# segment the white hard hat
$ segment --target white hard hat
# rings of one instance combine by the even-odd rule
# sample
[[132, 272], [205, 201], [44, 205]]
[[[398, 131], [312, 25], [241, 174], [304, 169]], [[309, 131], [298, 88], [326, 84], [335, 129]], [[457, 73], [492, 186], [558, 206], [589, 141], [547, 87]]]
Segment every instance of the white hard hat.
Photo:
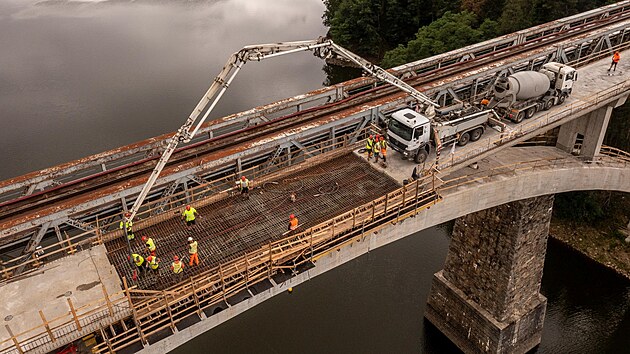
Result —
[[188, 237], [188, 240], [189, 242], [194, 240], [193, 239], [192, 237]]

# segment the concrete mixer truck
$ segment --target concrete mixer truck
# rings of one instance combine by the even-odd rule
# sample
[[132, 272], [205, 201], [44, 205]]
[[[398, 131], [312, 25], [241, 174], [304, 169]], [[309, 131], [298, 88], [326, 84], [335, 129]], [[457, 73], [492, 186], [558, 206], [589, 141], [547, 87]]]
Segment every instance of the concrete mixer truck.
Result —
[[496, 80], [485, 99], [480, 102], [491, 109], [495, 110], [500, 117], [512, 120], [514, 122], [519, 123], [524, 119], [531, 118], [537, 111], [550, 109], [554, 104], [562, 104], [571, 93], [574, 83], [578, 77], [577, 70], [567, 65], [555, 62], [550, 62], [543, 65], [539, 71], [523, 71], [512, 74], [506, 77], [501, 77]]

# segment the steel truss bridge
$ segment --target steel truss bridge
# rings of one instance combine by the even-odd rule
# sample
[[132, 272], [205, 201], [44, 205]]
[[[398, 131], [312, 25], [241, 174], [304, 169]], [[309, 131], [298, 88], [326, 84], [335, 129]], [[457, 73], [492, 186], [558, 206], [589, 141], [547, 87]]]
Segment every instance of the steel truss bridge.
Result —
[[[393, 87], [368, 78], [358, 78], [209, 122], [202, 127], [192, 141], [179, 148], [163, 172], [141, 212], [145, 218], [174, 209], [190, 200], [199, 198], [200, 186], [208, 193], [226, 188], [225, 180], [247, 171], [254, 176], [263, 176], [340, 146], [347, 146], [365, 137], [367, 129], [377, 124], [389, 113], [410, 103], [410, 98]], [[134, 201], [171, 134], [161, 136], [57, 166], [0, 182], [0, 248], [5, 254], [1, 266], [6, 277], [17, 275], [24, 270], [25, 261], [34, 261], [36, 247], [46, 240], [56, 244], [45, 247], [48, 253], [61, 249], [66, 245], [93, 239], [116, 229], [122, 214]], [[628, 48], [630, 21], [630, 2], [625, 1], [394, 68], [391, 72], [444, 106], [448, 106], [458, 101], [473, 101], [482, 95], [490, 83], [499, 76], [518, 71], [536, 69], [546, 62], [555, 61], [579, 67], [608, 56], [615, 50]], [[438, 167], [443, 170], [471, 162], [488, 151], [510, 146], [553, 127], [551, 123], [523, 133], [506, 136], [501, 145], [478, 150], [461, 161], [445, 161]]]

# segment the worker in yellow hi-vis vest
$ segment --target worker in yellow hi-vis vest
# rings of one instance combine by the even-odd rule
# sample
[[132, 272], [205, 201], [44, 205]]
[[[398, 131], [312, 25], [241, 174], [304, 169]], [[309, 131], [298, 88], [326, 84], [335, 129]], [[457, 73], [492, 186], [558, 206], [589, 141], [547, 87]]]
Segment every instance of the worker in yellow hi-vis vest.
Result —
[[[121, 220], [119, 225], [120, 229], [126, 228], [127, 233], [127, 237], [130, 241], [134, 239], [134, 235], [132, 227], [132, 222], [130, 221], [126, 221], [123, 217], [123, 220]], [[124, 214], [125, 218], [129, 218], [132, 214], [128, 212]]]
[[182, 274], [184, 266], [182, 262], [180, 261], [178, 256], [174, 256], [173, 259], [174, 260], [171, 266], [171, 268], [174, 274]]
[[188, 237], [189, 249], [189, 255], [190, 259], [189, 262], [189, 266], [192, 266], [194, 262], [194, 264], [199, 265], [198, 252], [198, 245], [197, 241], [194, 241], [192, 237]]
[[182, 213], [182, 218], [185, 219], [188, 229], [195, 225], [195, 221], [196, 217], [198, 214], [195, 208], [190, 206], [191, 205], [187, 205]]

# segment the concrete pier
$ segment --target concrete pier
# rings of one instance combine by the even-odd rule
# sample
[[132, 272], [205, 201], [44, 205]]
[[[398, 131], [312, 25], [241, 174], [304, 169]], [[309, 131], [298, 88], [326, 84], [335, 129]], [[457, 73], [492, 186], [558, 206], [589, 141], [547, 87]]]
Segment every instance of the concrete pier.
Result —
[[547, 299], [539, 293], [542, 276], [553, 199], [553, 195], [532, 198], [509, 203], [458, 218], [456, 222], [444, 269], [435, 274], [425, 316], [431, 322], [462, 350], [467, 353], [526, 353], [540, 343]]

